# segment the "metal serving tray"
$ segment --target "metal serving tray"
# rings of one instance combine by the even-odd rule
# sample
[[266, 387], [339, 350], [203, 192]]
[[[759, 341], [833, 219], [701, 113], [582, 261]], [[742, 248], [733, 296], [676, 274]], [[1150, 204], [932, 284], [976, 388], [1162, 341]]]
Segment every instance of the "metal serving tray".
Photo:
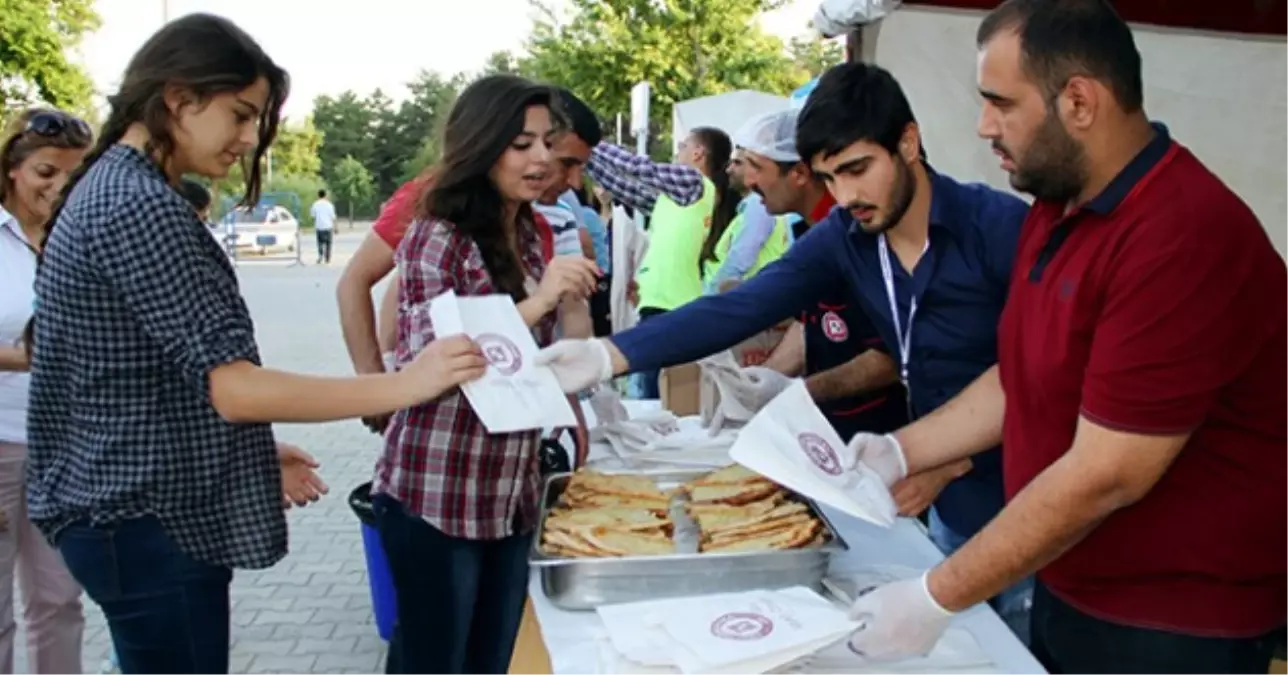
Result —
[[[804, 549], [725, 553], [698, 553], [698, 527], [683, 509], [683, 498], [673, 499], [671, 509], [677, 553], [669, 555], [610, 558], [572, 558], [549, 556], [541, 550], [546, 516], [559, 501], [572, 473], [548, 475], [542, 497], [541, 521], [530, 550], [529, 563], [540, 570], [543, 591], [553, 604], [566, 610], [589, 610], [601, 605], [652, 599], [799, 586], [821, 591], [831, 553], [849, 549], [824, 513], [810, 500], [803, 500], [824, 526], [829, 541], [820, 546]], [[664, 491], [709, 473], [710, 469], [678, 470], [630, 473], [652, 478]]]

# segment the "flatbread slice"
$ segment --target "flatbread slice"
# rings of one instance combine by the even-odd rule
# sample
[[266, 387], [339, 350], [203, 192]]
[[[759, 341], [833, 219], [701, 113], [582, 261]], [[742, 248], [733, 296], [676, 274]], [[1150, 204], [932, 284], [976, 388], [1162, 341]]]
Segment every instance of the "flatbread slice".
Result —
[[607, 474], [587, 470], [583, 470], [573, 475], [565, 489], [566, 493], [588, 492], [648, 498], [667, 499], [667, 497], [652, 480], [646, 477], [623, 474]]
[[564, 505], [574, 510], [602, 507], [633, 508], [645, 509], [654, 513], [664, 515], [668, 513], [670, 509], [669, 501], [664, 499], [648, 498], [643, 497], [595, 493], [581, 493], [573, 495], [564, 494], [563, 501]]
[[684, 507], [687, 513], [696, 520], [699, 516], [712, 515], [720, 518], [739, 517], [744, 517], [748, 518], [768, 512], [786, 500], [786, 493], [780, 490], [761, 499], [737, 506], [725, 503], [711, 502], [685, 502]]
[[689, 493], [691, 499], [695, 502], [710, 502], [737, 505], [742, 505], [761, 500], [773, 494], [779, 490], [778, 486], [772, 483], [755, 483], [747, 485], [733, 485], [695, 486]]
[[725, 553], [791, 549], [800, 547], [812, 540], [822, 530], [822, 524], [816, 520], [812, 520], [789, 529], [778, 531], [759, 537], [728, 542], [706, 542], [700, 548], [700, 552], [715, 553]]
[[596, 547], [582, 537], [575, 533], [556, 531], [547, 531], [544, 535], [543, 546], [556, 547], [575, 557], [609, 557], [614, 555], [610, 552]]
[[626, 531], [646, 531], [655, 530], [669, 532], [673, 529], [673, 523], [668, 519], [648, 509], [642, 508], [614, 507], [593, 507], [585, 509], [563, 510], [554, 512], [547, 518], [545, 528], [569, 531], [601, 526]]
[[721, 531], [705, 536], [709, 540], [715, 542], [729, 542], [766, 536], [771, 533], [794, 528], [812, 521], [813, 517], [806, 512], [779, 518], [759, 522], [736, 528]]
[[767, 478], [748, 469], [742, 465], [734, 464], [707, 474], [696, 479], [690, 481], [681, 486], [686, 492], [690, 491], [694, 488], [704, 486], [733, 485], [770, 482]]
[[675, 552], [675, 543], [665, 536], [651, 536], [636, 532], [625, 532], [603, 528], [594, 528], [580, 534], [586, 541], [596, 548], [618, 556], [643, 556], [671, 554]]
[[804, 504], [795, 502], [789, 502], [778, 506], [764, 513], [738, 520], [726, 520], [713, 522], [708, 518], [704, 526], [704, 518], [698, 518], [699, 528], [707, 535], [714, 536], [724, 532], [735, 532], [749, 528], [768, 521], [772, 521], [795, 516], [811, 517], [809, 513], [809, 507]]

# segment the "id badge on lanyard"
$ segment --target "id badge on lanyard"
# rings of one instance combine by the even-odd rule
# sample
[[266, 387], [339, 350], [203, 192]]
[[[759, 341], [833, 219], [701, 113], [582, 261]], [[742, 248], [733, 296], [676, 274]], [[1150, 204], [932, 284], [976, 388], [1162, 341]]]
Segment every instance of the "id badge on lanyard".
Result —
[[[918, 305], [915, 291], [911, 294], [910, 305], [905, 327], [900, 318], [894, 281], [893, 268], [885, 234], [880, 234], [878, 240], [879, 258], [884, 284], [897, 339], [896, 347], [898, 352], [900, 380], [904, 387], [907, 399], [908, 415], [910, 422], [914, 417], [912, 407], [912, 397], [908, 372], [913, 324]], [[924, 257], [929, 248], [929, 238], [928, 236], [921, 256]]]

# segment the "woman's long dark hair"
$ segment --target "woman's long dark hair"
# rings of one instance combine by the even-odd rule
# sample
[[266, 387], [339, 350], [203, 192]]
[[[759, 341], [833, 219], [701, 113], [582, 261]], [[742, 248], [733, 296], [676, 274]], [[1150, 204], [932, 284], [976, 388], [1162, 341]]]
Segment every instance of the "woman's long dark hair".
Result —
[[716, 260], [715, 249], [725, 231], [736, 215], [738, 204], [741, 198], [730, 184], [727, 168], [732, 156], [733, 146], [729, 136], [719, 129], [708, 127], [698, 127], [691, 132], [692, 137], [704, 147], [706, 163], [705, 172], [715, 187], [716, 199], [707, 234], [702, 246], [698, 262], [700, 276], [706, 261]]
[[[547, 106], [558, 124], [552, 90], [520, 77], [509, 75], [494, 75], [478, 79], [465, 89], [453, 105], [444, 128], [442, 143], [443, 153], [432, 182], [423, 196], [418, 213], [420, 219], [440, 219], [452, 224], [459, 232], [471, 238], [479, 248], [485, 265], [496, 289], [511, 296], [517, 302], [525, 300], [524, 272], [507, 236], [504, 199], [490, 178], [492, 168], [524, 129], [526, 110], [533, 106]], [[519, 229], [536, 227], [531, 205], [525, 202], [519, 205], [516, 225]]]
[[[187, 90], [200, 104], [219, 94], [243, 91], [263, 77], [267, 82], [269, 94], [259, 120], [259, 142], [247, 167], [243, 205], [251, 206], [258, 202], [261, 188], [262, 160], [276, 136], [282, 107], [289, 90], [288, 74], [273, 62], [249, 35], [225, 18], [208, 14], [189, 14], [166, 24], [145, 43], [129, 62], [117, 93], [109, 97], [110, 112], [100, 131], [98, 140], [76, 171], [70, 175], [45, 227], [44, 237], [47, 241], [70, 194], [94, 163], [109, 149], [120, 141], [133, 123], [146, 125], [150, 137], [145, 152], [163, 166], [175, 149], [171, 131], [172, 115], [163, 97], [168, 86]], [[33, 323], [29, 322], [24, 340], [29, 351], [32, 344]]]

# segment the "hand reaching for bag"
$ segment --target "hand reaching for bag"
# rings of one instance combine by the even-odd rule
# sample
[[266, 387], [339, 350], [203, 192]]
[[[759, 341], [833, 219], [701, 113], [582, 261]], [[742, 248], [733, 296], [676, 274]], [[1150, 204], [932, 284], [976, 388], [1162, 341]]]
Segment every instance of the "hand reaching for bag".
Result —
[[455, 335], [433, 340], [420, 351], [413, 360], [398, 371], [397, 375], [412, 391], [417, 401], [429, 401], [437, 398], [447, 391], [464, 383], [481, 377], [485, 372], [488, 364], [481, 351], [471, 339], [464, 335]]
[[547, 266], [533, 297], [539, 298], [545, 307], [552, 309], [566, 296], [581, 298], [587, 298], [594, 293], [601, 273], [594, 261], [581, 256], [564, 255], [554, 257]]

